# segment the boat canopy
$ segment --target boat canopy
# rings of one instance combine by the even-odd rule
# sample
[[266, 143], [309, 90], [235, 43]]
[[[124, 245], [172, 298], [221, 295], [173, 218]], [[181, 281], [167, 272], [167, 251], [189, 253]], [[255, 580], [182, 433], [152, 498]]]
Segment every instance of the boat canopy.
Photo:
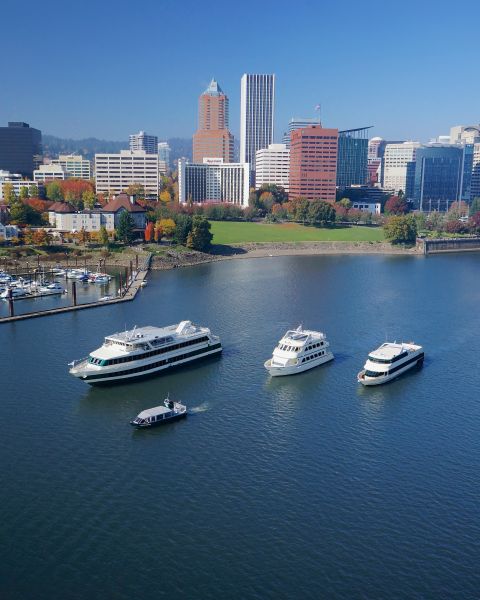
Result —
[[171, 409], [168, 408], [164, 406], [158, 406], [148, 409], [147, 409], [141, 412], [137, 415], [137, 418], [144, 419], [161, 414], [171, 413]]

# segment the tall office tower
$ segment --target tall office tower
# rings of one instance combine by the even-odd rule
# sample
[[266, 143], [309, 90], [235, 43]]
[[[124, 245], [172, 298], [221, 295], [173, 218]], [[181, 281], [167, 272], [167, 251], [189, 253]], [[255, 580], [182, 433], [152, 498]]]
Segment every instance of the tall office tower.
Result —
[[146, 134], [144, 131], [140, 131], [138, 134], [133, 134], [129, 136], [130, 144], [130, 151], [137, 151], [137, 150], [146, 152], [148, 154], [157, 154], [158, 148], [158, 137], [153, 135]]
[[229, 123], [229, 102], [228, 98], [215, 80], [213, 78], [208, 87], [199, 97], [199, 120], [197, 132], [193, 135], [193, 163], [202, 163], [204, 158], [222, 158], [224, 162], [233, 162], [234, 143], [233, 136], [228, 129]]
[[368, 130], [372, 127], [359, 128], [339, 131], [338, 144], [337, 177], [337, 187], [344, 188], [354, 185], [363, 185], [367, 183], [368, 174], [367, 167], [368, 145]]
[[91, 162], [80, 155], [59, 155], [58, 159], [53, 159], [50, 164], [60, 166], [66, 173], [68, 177], [86, 179], [91, 179]]
[[383, 138], [379, 137], [372, 137], [368, 142], [368, 160], [375, 160], [381, 158], [380, 151], [381, 146], [383, 141], [384, 142]]
[[471, 185], [471, 199], [480, 198], [480, 143], [475, 143], [473, 146], [473, 158], [472, 162]]
[[386, 145], [383, 159], [383, 188], [397, 193], [402, 190], [408, 199], [413, 198], [413, 188], [415, 173], [415, 163], [417, 150], [420, 146], [420, 142], [405, 142], [401, 143], [389, 143]]
[[146, 197], [150, 199], [157, 199], [159, 191], [158, 153], [150, 154], [140, 150], [135, 151], [123, 150], [119, 153], [111, 154], [95, 154], [96, 193], [118, 194], [125, 191], [131, 184], [141, 184], [144, 188]]
[[240, 162], [250, 164], [250, 170], [255, 171], [256, 150], [267, 148], [273, 142], [274, 124], [274, 97], [275, 75], [244, 74], [241, 79], [240, 135]]
[[416, 157], [414, 187], [414, 200], [417, 208], [422, 211], [447, 211], [452, 202], [461, 200], [463, 175], [464, 150], [463, 146], [433, 144], [423, 146], [416, 149]]
[[161, 161], [165, 162], [167, 166], [170, 166], [170, 157], [171, 149], [168, 143], [169, 142], [164, 141], [158, 143], [158, 157], [159, 161]]
[[231, 203], [244, 207], [248, 207], [250, 171], [247, 163], [224, 163], [222, 158], [205, 158], [202, 163], [191, 164], [184, 158], [178, 160], [178, 175], [179, 199], [181, 203], [191, 202], [195, 203], [214, 202]]
[[480, 138], [480, 124], [478, 125], [457, 126], [450, 128], [450, 140], [449, 140], [451, 144], [464, 143], [476, 143], [476, 138]]
[[287, 129], [283, 135], [282, 141], [289, 150], [290, 146], [290, 136], [291, 132], [297, 129], [305, 128], [310, 126], [317, 125], [321, 126], [320, 119], [300, 118], [292, 118], [289, 123]]
[[34, 169], [41, 163], [42, 145], [42, 138], [41, 131], [30, 127], [27, 123], [21, 122], [9, 122], [7, 127], [0, 127], [0, 170], [4, 170], [14, 173], [18, 173], [25, 177], [32, 177]]
[[301, 197], [310, 200], [320, 200], [335, 202], [336, 196], [336, 174], [338, 150], [338, 129], [326, 129], [319, 126], [313, 126], [295, 130], [291, 134], [290, 161], [289, 196], [293, 198]]
[[260, 189], [262, 185], [271, 184], [283, 187], [288, 194], [289, 187], [290, 150], [283, 144], [270, 144], [268, 149], [262, 149], [257, 151], [256, 156], [256, 174], [255, 183], [256, 189]]

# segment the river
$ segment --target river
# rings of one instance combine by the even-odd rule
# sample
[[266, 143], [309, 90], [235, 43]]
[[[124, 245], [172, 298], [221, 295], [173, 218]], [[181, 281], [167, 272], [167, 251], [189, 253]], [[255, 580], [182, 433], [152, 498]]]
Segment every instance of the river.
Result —
[[[287, 257], [235, 260], [152, 274], [134, 302], [0, 325], [2, 475], [0, 585], [2, 600], [177, 598], [200, 599], [477, 598], [480, 587], [480, 404], [479, 400], [480, 310], [479, 254], [428, 257], [392, 256]], [[69, 376], [67, 363], [100, 346], [103, 336], [135, 325], [175, 323], [186, 318], [208, 326], [223, 339], [224, 355], [163, 376], [114, 387], [92, 388]], [[293, 377], [271, 379], [262, 366], [285, 329], [301, 324], [326, 331], [335, 355], [334, 362]], [[367, 354], [385, 339], [421, 343], [426, 354], [424, 367], [384, 386], [363, 389], [355, 380]], [[142, 409], [160, 404], [167, 393], [189, 405], [188, 419], [150, 431], [133, 431], [128, 421]]]

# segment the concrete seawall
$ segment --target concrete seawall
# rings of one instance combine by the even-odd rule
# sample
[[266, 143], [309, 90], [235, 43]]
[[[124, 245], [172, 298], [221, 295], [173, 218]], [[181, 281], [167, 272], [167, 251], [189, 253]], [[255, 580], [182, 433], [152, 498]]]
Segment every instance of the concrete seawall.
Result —
[[419, 241], [423, 246], [423, 251], [425, 255], [431, 254], [442, 253], [462, 252], [469, 251], [480, 251], [480, 237], [470, 238], [453, 238], [431, 239], [424, 239]]

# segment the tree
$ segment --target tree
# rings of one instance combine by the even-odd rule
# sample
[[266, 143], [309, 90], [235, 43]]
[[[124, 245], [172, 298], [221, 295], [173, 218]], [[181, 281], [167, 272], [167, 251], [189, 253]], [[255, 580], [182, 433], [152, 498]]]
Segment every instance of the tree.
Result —
[[76, 206], [80, 206], [83, 201], [83, 196], [84, 192], [94, 192], [94, 186], [91, 181], [77, 178], [70, 178], [59, 182], [63, 197]]
[[471, 216], [469, 223], [470, 228], [473, 233], [477, 233], [477, 235], [480, 231], [480, 211], [477, 212]]
[[399, 216], [391, 216], [386, 222], [384, 226], [384, 231], [386, 239], [390, 241], [393, 244], [411, 244], [415, 243], [417, 234], [417, 228], [415, 218], [412, 216]]
[[41, 246], [48, 246], [51, 242], [51, 237], [47, 232], [45, 229], [37, 229], [39, 230], [35, 230], [32, 234], [32, 240], [34, 245]]
[[134, 230], [135, 224], [133, 219], [129, 212], [125, 210], [121, 212], [118, 222], [117, 229], [117, 234], [118, 238], [126, 244], [130, 243], [134, 238]]
[[173, 238], [176, 244], [186, 245], [188, 236], [192, 229], [193, 225], [193, 221], [192, 216], [185, 214], [180, 213], [175, 216], [175, 230]]
[[22, 225], [38, 225], [42, 223], [42, 218], [41, 214], [28, 205], [23, 203], [20, 199], [15, 198], [13, 202], [10, 203], [10, 220], [13, 224]]
[[385, 213], [392, 215], [401, 215], [407, 213], [408, 209], [408, 205], [404, 197], [399, 195], [397, 196], [391, 196], [385, 204]]
[[40, 193], [39, 190], [38, 186], [34, 184], [31, 184], [29, 188], [29, 194], [30, 198], [38, 198]]
[[132, 183], [124, 190], [127, 195], [132, 196], [143, 198], [145, 197], [145, 190], [143, 185], [138, 183]]
[[20, 189], [19, 195], [19, 199], [23, 201], [29, 198], [29, 192], [27, 187], [26, 186], [22, 186]]
[[168, 219], [161, 219], [159, 222], [159, 227], [165, 237], [170, 238], [172, 237], [175, 231], [176, 226], [174, 220], [170, 218], [166, 218]]
[[95, 193], [91, 190], [85, 190], [82, 194], [82, 200], [85, 208], [92, 210], [94, 207], [96, 199], [95, 198]]
[[469, 211], [469, 208], [466, 202], [462, 201], [454, 202], [451, 204], [446, 216], [448, 221], [457, 220], [468, 215]]
[[55, 202], [58, 201], [63, 201], [64, 198], [60, 184], [57, 180], [52, 180], [46, 184], [46, 194], [47, 198]]
[[469, 208], [469, 213], [471, 217], [480, 211], [480, 197], [474, 197], [472, 201]]
[[152, 240], [154, 231], [154, 225], [152, 221], [149, 221], [146, 226], [144, 233], [144, 237], [146, 242], [150, 242]]
[[309, 213], [309, 207], [310, 203], [308, 199], [302, 198], [298, 198], [294, 206], [294, 216], [296, 220], [301, 221], [304, 225], [307, 220]]
[[82, 228], [78, 234], [78, 238], [81, 243], [85, 246], [90, 240], [90, 234], [83, 226]]
[[339, 202], [339, 203], [347, 212], [352, 206], [352, 201], [348, 198], [342, 198]]
[[210, 231], [211, 225], [205, 217], [197, 215], [193, 217], [192, 225], [192, 229], [188, 235], [187, 240], [187, 247], [203, 252], [207, 252], [210, 248], [213, 235]]
[[170, 203], [172, 200], [172, 196], [170, 192], [166, 189], [160, 193], [159, 198], [160, 201], [166, 204]]
[[319, 225], [324, 226], [329, 224], [335, 221], [336, 214], [333, 206], [329, 203], [320, 200], [310, 201], [309, 203], [307, 215], [307, 220], [310, 224], [315, 225]]
[[109, 243], [109, 236], [105, 226], [101, 225], [99, 233], [99, 238], [100, 242], [103, 246], [108, 247]]
[[14, 189], [13, 184], [9, 183], [10, 182], [5, 182], [3, 185], [3, 194], [4, 200], [7, 205], [10, 205], [15, 202], [16, 198], [17, 198]]

